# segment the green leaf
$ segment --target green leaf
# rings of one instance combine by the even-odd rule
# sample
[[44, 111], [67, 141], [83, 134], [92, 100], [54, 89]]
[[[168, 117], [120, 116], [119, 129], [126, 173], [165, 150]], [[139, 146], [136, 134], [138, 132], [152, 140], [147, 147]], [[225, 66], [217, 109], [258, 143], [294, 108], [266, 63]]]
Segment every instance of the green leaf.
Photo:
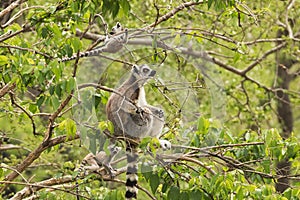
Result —
[[160, 183], [160, 179], [158, 175], [155, 173], [156, 174], [152, 174], [150, 178], [150, 186], [153, 194], [155, 194], [158, 187]]
[[111, 121], [107, 121], [107, 127], [108, 131], [112, 134], [114, 133], [114, 126], [112, 122]]
[[272, 128], [272, 129], [266, 131], [265, 134], [265, 141], [267, 146], [271, 146], [272, 147], [277, 146], [278, 142], [282, 140], [282, 139], [277, 129]]
[[65, 131], [68, 138], [73, 137], [76, 135], [76, 129], [77, 131], [76, 124], [73, 120], [72, 120], [68, 118], [68, 119], [65, 120], [60, 123], [58, 127], [60, 130]]
[[161, 189], [162, 193], [165, 193], [169, 187], [170, 185], [170, 183], [165, 182], [162, 187], [162, 191]]
[[30, 103], [29, 106], [29, 110], [31, 113], [35, 113], [37, 110], [37, 106], [34, 104]]
[[121, 0], [120, 3], [121, 6], [125, 15], [128, 16], [130, 12], [130, 5], [128, 1], [126, 0]]
[[113, 122], [107, 121], [100, 121], [98, 125], [98, 127], [102, 133], [104, 131], [107, 129], [112, 135], [114, 132], [114, 127], [112, 123]]
[[69, 44], [66, 44], [64, 47], [64, 49], [68, 57], [71, 57], [73, 54], [73, 50]]
[[237, 52], [234, 54], [233, 63], [236, 63], [240, 58], [241, 54]]
[[179, 45], [181, 42], [181, 38], [180, 34], [176, 34], [176, 35], [174, 39], [174, 45]]
[[139, 148], [144, 149], [146, 148], [151, 141], [153, 139], [150, 137], [144, 137], [146, 138], [142, 138], [141, 142], [139, 144]]
[[108, 128], [107, 121], [100, 121], [98, 125], [98, 127], [100, 130], [102, 132]]
[[105, 91], [100, 91], [101, 99], [102, 104], [106, 105], [110, 95], [110, 93]]
[[208, 9], [210, 9], [212, 5], [214, 0], [207, 0]]
[[5, 65], [9, 63], [9, 60], [7, 56], [0, 55], [0, 66]]
[[51, 99], [51, 104], [54, 110], [55, 110], [59, 107], [60, 103], [58, 98], [54, 95], [52, 95], [50, 99]]
[[288, 158], [295, 158], [300, 151], [300, 144], [297, 138], [292, 134], [292, 136], [289, 137], [286, 141], [287, 151], [286, 153]]
[[146, 181], [150, 181], [149, 180], [152, 174], [152, 170], [153, 171], [152, 167], [147, 164], [143, 163], [141, 166], [141, 172], [146, 180]]
[[75, 165], [70, 161], [68, 161], [63, 164], [63, 168], [68, 169], [74, 169], [75, 167]]
[[120, 7], [118, 3], [114, 3], [111, 10], [112, 10], [112, 17], [114, 18], [118, 15]]
[[180, 191], [178, 187], [174, 186], [171, 186], [171, 187], [167, 195], [167, 199], [170, 200], [179, 200], [180, 195]]
[[51, 22], [51, 27], [52, 31], [55, 35], [57, 38], [61, 38], [62, 36], [62, 34], [58, 26], [56, 25], [58, 24], [52, 23]]
[[40, 96], [36, 102], [36, 105], [40, 108], [43, 103], [45, 99], [45, 96], [41, 95], [43, 96]]
[[77, 38], [72, 38], [71, 43], [72, 46], [74, 50], [74, 52], [78, 52], [82, 47], [82, 43], [80, 39], [76, 37]]
[[93, 136], [89, 135], [89, 150], [94, 154], [96, 154], [97, 148], [97, 144], [96, 139], [94, 135]]
[[199, 134], [206, 134], [208, 131], [210, 124], [209, 120], [205, 119], [204, 117], [200, 117], [198, 120], [198, 127], [197, 127], [199, 132], [201, 133]]
[[190, 196], [189, 194], [190, 198], [189, 196], [190, 199], [191, 200], [195, 200], [204, 199], [200, 197], [203, 196], [201, 191], [197, 189], [198, 190], [195, 190], [191, 191]]
[[52, 95], [54, 94], [55, 88], [55, 87], [51, 85], [49, 88], [49, 94]]
[[190, 196], [189, 198], [190, 194], [189, 196], [190, 192], [184, 191], [180, 193], [180, 200], [190, 200]]
[[48, 32], [49, 33], [47, 28], [45, 27], [44, 26], [41, 30], [41, 35], [44, 39], [45, 38], [48, 36]]
[[51, 69], [51, 70], [54, 74], [56, 76], [56, 80], [59, 80], [61, 77], [62, 72], [60, 68], [58, 63], [57, 62], [52, 64], [54, 65]]
[[72, 93], [71, 92], [75, 87], [75, 83], [76, 85], [75, 79], [72, 77], [67, 81], [66, 86], [66, 90], [68, 93]]
[[30, 65], [24, 65], [24, 67], [22, 69], [22, 73], [25, 74], [31, 74], [34, 69], [34, 66]]
[[61, 84], [57, 84], [59, 85], [56, 85], [55, 90], [56, 95], [60, 98], [61, 98], [62, 92]]

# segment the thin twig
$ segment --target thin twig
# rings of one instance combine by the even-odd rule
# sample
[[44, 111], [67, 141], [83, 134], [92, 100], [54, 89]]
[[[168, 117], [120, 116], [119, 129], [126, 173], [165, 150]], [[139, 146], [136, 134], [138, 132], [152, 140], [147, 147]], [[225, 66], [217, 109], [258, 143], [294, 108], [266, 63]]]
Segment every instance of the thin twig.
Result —
[[14, 94], [13, 92], [9, 92], [11, 100], [12, 105], [14, 105], [18, 108], [22, 110], [28, 117], [31, 120], [32, 126], [33, 135], [37, 135], [36, 131], [36, 127], [35, 122], [31, 113], [30, 113], [16, 102], [15, 99]]
[[[23, 185], [27, 186], [20, 191], [15, 194], [11, 199], [12, 200], [20, 200], [27, 196], [28, 196], [34, 192], [35, 192], [43, 188], [48, 188], [50, 189], [62, 191], [73, 195], [75, 196], [76, 195], [75, 193], [68, 190], [63, 189], [55, 187], [52, 186], [66, 183], [71, 182], [73, 181], [73, 177], [70, 175], [59, 178], [53, 178], [39, 182], [35, 183], [25, 183], [21, 182], [5, 181], [0, 181], [0, 183], [4, 184], [8, 184]], [[84, 198], [89, 199], [88, 197], [81, 195], [80, 196]]]
[[264, 145], [264, 142], [249, 142], [251, 143], [247, 143], [231, 144], [226, 144], [214, 146], [203, 147], [201, 148], [189, 146], [179, 145], [172, 145], [172, 149], [174, 146], [174, 148], [178, 148], [194, 150], [201, 152], [202, 151], [206, 151], [212, 149], [219, 149], [235, 147], [242, 147], [249, 146]]
[[7, 166], [4, 166], [1, 162], [0, 167], [1, 168], [8, 169], [15, 172], [19, 174], [22, 179], [27, 183], [29, 183], [27, 179], [19, 172], [15, 169], [11, 167]]
[[167, 20], [173, 16], [177, 13], [185, 8], [187, 8], [193, 6], [198, 5], [203, 3], [203, 0], [198, 0], [200, 1], [194, 2], [195, 1], [187, 2], [183, 3], [178, 6], [166, 14], [157, 19], [156, 21], [144, 28], [145, 30], [156, 26], [162, 22], [166, 21]]
[[8, 22], [6, 22], [3, 26], [2, 24], [2, 28], [4, 28], [8, 26], [17, 19], [21, 16], [22, 16], [23, 12], [24, 12], [30, 9], [37, 9], [35, 8], [42, 9], [46, 9], [46, 7], [42, 6], [34, 6], [30, 7], [27, 7], [17, 12], [14, 16], [10, 18]]
[[27, 51], [42, 55], [43, 56], [47, 58], [51, 58], [51, 56], [39, 51], [33, 49], [16, 46], [10, 45], [0, 45], [0, 47], [10, 48], [19, 49], [17, 50]]

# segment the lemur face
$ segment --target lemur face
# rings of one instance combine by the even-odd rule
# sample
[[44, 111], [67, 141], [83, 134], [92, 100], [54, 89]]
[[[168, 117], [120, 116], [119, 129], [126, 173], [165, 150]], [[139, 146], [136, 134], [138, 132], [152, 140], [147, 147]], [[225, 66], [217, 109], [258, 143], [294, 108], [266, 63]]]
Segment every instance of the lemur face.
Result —
[[113, 26], [111, 30], [110, 35], [114, 35], [123, 31], [123, 27], [122, 26], [118, 21], [115, 26]]
[[114, 145], [110, 145], [109, 144], [108, 149], [110, 153], [115, 155], [116, 154], [121, 150], [121, 147], [119, 147]]
[[143, 79], [149, 79], [154, 77], [156, 73], [156, 71], [151, 69], [148, 65], [145, 64], [140, 66], [134, 65], [132, 71], [135, 77]]

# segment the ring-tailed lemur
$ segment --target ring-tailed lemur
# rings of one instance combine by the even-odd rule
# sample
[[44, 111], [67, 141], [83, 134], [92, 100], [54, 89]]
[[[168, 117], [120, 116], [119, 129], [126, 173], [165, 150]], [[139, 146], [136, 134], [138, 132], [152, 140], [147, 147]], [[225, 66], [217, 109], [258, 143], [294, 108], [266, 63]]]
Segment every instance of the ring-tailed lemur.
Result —
[[110, 153], [109, 156], [105, 151], [101, 151], [97, 153], [95, 155], [92, 153], [87, 154], [83, 159], [77, 171], [78, 171], [76, 178], [80, 177], [85, 176], [87, 175], [87, 171], [92, 172], [99, 170], [102, 166], [103, 167], [112, 175], [111, 173], [113, 173], [114, 169], [112, 168], [111, 163], [117, 154], [120, 152], [121, 148], [121, 147], [116, 146], [112, 145], [110, 145], [109, 144], [108, 149]]
[[[130, 77], [117, 89], [119, 94], [113, 93], [110, 97], [107, 104], [106, 109], [108, 119], [114, 124], [114, 134], [117, 136], [121, 136], [132, 139], [138, 142], [140, 138], [148, 136], [155, 137], [159, 137], [161, 133], [164, 123], [164, 113], [162, 109], [152, 106], [147, 104], [144, 88], [144, 86], [149, 79], [153, 78], [156, 73], [157, 72], [146, 65], [140, 66], [133, 66]], [[132, 140], [126, 140], [127, 148], [126, 146], [127, 164], [126, 191], [125, 198], [128, 199], [136, 198], [137, 194], [137, 161], [138, 157], [137, 150], [137, 143], [130, 142]], [[161, 144], [163, 148], [170, 148], [171, 144], [168, 142], [162, 140]]]
[[[85, 52], [81, 52], [79, 55], [80, 59], [82, 57], [87, 57], [99, 55], [101, 53], [106, 52], [111, 53], [115, 53], [121, 50], [125, 43], [126, 45], [128, 38], [128, 30], [127, 28], [123, 28], [121, 24], [118, 21], [115, 26], [111, 29], [110, 36], [105, 39], [104, 44], [90, 51]], [[61, 58], [60, 62], [64, 62], [76, 59], [78, 55], [74, 55], [70, 57]]]
[[120, 152], [121, 148], [117, 146], [112, 145], [108, 145], [108, 149], [110, 153], [109, 155], [104, 151], [99, 152], [95, 155], [92, 153], [87, 154], [83, 159], [77, 171], [78, 172], [75, 178], [76, 184], [76, 186], [77, 200], [79, 200], [79, 186], [78, 181], [79, 177], [83, 177], [87, 175], [87, 172], [95, 172], [101, 168], [102, 167], [104, 167], [111, 177], [114, 177], [115, 170], [112, 168], [111, 163], [114, 159], [116, 155]]

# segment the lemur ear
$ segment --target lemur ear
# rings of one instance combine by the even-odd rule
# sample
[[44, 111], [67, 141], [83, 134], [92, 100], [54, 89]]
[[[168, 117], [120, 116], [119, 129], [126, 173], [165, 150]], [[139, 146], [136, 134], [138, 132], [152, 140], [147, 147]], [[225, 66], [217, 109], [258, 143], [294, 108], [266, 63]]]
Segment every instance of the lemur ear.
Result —
[[137, 65], [133, 65], [132, 69], [133, 73], [139, 73], [139, 67]]
[[120, 22], [117, 22], [116, 25], [117, 28], [120, 28], [121, 26]]

